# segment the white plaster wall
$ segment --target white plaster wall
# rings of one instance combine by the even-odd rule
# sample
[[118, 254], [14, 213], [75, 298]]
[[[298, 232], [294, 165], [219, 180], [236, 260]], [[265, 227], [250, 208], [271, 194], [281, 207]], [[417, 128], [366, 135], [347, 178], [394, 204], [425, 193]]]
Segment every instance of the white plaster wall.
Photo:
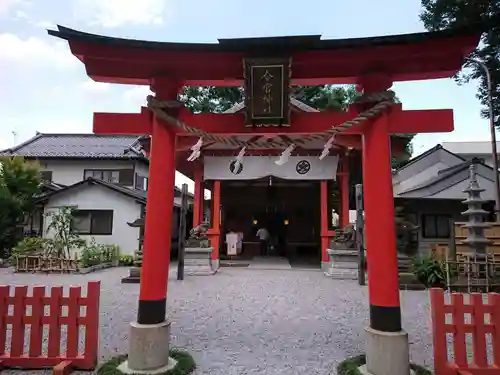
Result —
[[138, 175], [146, 177], [150, 176], [149, 175], [149, 166], [145, 163], [136, 161], [135, 164], [135, 171]]
[[69, 159], [67, 160], [52, 160], [40, 162], [40, 171], [52, 171], [52, 178], [53, 182], [67, 185], [71, 185], [83, 180], [84, 178], [84, 169], [125, 169], [134, 167], [134, 161], [122, 160], [73, 160]]
[[[133, 255], [138, 248], [139, 228], [131, 228], [126, 222], [132, 222], [140, 217], [140, 204], [133, 199], [103, 187], [94, 185], [90, 186], [86, 184], [79, 188], [72, 189], [68, 192], [63, 192], [51, 198], [45, 207], [45, 213], [56, 211], [59, 207], [66, 206], [73, 206], [78, 209], [102, 209], [113, 210], [113, 226], [112, 235], [82, 235], [81, 238], [89, 242], [93, 236], [98, 244], [118, 245], [120, 248], [120, 253], [126, 255]], [[44, 221], [44, 236], [51, 237], [51, 232], [47, 233], [47, 229], [50, 223], [50, 217], [46, 217]]]

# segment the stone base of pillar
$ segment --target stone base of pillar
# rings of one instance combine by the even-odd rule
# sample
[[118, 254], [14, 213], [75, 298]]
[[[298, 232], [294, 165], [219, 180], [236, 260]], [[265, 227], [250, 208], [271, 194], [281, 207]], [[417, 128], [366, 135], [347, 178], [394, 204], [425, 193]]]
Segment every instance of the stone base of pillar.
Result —
[[[213, 275], [217, 272], [218, 268], [214, 267], [213, 261], [211, 258], [211, 254], [214, 248], [207, 248], [199, 247], [201, 248], [185, 247], [185, 269], [184, 271], [185, 275], [196, 276], [204, 276]], [[217, 264], [218, 267], [218, 261]]]
[[358, 280], [358, 255], [357, 250], [345, 249], [328, 249], [327, 251], [330, 257], [330, 264], [328, 268], [325, 273], [326, 276], [337, 279]]
[[365, 374], [376, 375], [411, 375], [410, 367], [408, 334], [404, 331], [396, 332], [387, 332], [379, 331], [368, 327], [365, 329], [366, 333], [366, 365], [360, 367], [360, 371]]
[[329, 270], [330, 266], [330, 262], [326, 262], [322, 261], [321, 264], [321, 271], [325, 272], [325, 273]]
[[176, 363], [174, 359], [169, 357], [170, 341], [170, 322], [166, 321], [159, 324], [148, 325], [140, 324], [133, 322], [130, 325], [129, 345], [128, 360], [118, 366], [118, 370], [126, 374], [159, 374], [169, 370], [175, 367]]
[[132, 267], [129, 272], [129, 276], [122, 279], [121, 282], [122, 283], [132, 283], [139, 284], [140, 282], [140, 280], [141, 268], [137, 267]]
[[413, 273], [404, 272], [400, 272], [398, 275], [399, 284], [400, 290], [425, 290], [426, 288], [416, 277]]
[[211, 259], [212, 267], [213, 270], [217, 271], [220, 267], [220, 259]]

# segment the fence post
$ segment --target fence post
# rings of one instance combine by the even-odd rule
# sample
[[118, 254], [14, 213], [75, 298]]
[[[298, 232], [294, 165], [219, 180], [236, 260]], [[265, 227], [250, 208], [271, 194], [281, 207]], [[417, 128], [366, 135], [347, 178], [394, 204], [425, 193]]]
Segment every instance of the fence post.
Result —
[[26, 310], [26, 305], [25, 303], [28, 289], [27, 286], [16, 286], [14, 290], [13, 314], [12, 325], [12, 334], [10, 355], [16, 357], [22, 356], [24, 350], [25, 334], [25, 324], [23, 320]]
[[0, 355], [3, 355], [5, 353], [6, 343], [6, 328], [7, 324], [6, 323], [8, 311], [9, 303], [8, 305], [9, 290], [9, 286], [0, 286]]
[[488, 300], [492, 307], [492, 312], [490, 318], [490, 323], [494, 326], [491, 335], [492, 339], [493, 353], [493, 365], [499, 367], [500, 367], [500, 294], [492, 293], [488, 295]]
[[50, 294], [49, 330], [48, 347], [48, 358], [57, 358], [60, 354], [61, 327], [59, 321], [61, 314], [61, 301], [63, 294], [63, 286], [51, 287]]
[[467, 367], [466, 335], [465, 324], [465, 317], [464, 298], [463, 294], [457, 293], [453, 293], [451, 297], [452, 309], [452, 323], [454, 326], [455, 331], [453, 335], [453, 351], [455, 359], [455, 363], [458, 367], [462, 368]]
[[44, 315], [44, 308], [45, 286], [37, 286], [33, 288], [32, 317], [34, 321], [31, 325], [30, 331], [29, 346], [29, 357], [38, 357], [42, 354], [43, 334], [43, 322], [42, 318]]
[[470, 322], [474, 325], [473, 338], [473, 343], [474, 363], [479, 367], [487, 367], [488, 365], [486, 342], [485, 315], [485, 307], [483, 303], [483, 299], [482, 295], [478, 293], [471, 294], [472, 314], [471, 312], [472, 322]]
[[446, 336], [445, 325], [445, 310], [444, 291], [439, 288], [432, 288], [430, 291], [431, 304], [432, 322], [432, 330], [434, 353], [434, 370], [436, 375], [446, 375], [446, 366], [448, 361]]
[[100, 299], [100, 281], [88, 282], [87, 292], [86, 323], [86, 332], [84, 352], [85, 361], [82, 368], [87, 369], [92, 369], [96, 367], [98, 360], [99, 336], [99, 319], [100, 311], [99, 313]]

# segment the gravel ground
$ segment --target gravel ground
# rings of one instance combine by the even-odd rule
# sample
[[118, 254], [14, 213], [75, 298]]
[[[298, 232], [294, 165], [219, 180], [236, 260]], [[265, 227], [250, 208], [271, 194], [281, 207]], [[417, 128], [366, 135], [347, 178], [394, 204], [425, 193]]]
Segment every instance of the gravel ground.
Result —
[[[352, 281], [331, 280], [318, 271], [278, 270], [260, 270], [223, 268], [216, 276], [189, 277], [179, 283], [172, 271], [169, 283], [168, 306], [172, 322], [172, 346], [189, 350], [198, 364], [195, 374], [251, 375], [255, 374], [278, 375], [330, 374], [340, 360], [363, 352], [363, 329], [367, 323], [368, 306], [367, 289]], [[9, 270], [0, 268], [0, 284], [27, 285], [84, 285], [87, 281], [101, 280], [101, 311], [100, 358], [104, 360], [127, 351], [128, 323], [136, 318], [139, 285], [120, 284], [121, 278], [128, 275], [128, 268], [117, 268], [84, 275], [58, 275], [14, 274]], [[412, 362], [432, 366], [432, 352], [428, 298], [427, 292], [402, 292], [404, 327], [409, 332]], [[49, 374], [50, 372], [3, 371], [2, 375], [19, 374]]]

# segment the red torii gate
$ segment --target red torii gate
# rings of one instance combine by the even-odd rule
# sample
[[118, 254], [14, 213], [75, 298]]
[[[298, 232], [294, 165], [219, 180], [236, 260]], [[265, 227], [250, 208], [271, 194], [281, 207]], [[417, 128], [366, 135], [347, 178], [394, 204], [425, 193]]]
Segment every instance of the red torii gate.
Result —
[[[356, 84], [366, 94], [383, 92], [399, 81], [445, 78], [451, 77], [459, 70], [464, 58], [478, 45], [479, 33], [469, 30], [461, 30], [342, 40], [321, 40], [319, 36], [222, 40], [213, 44], [161, 43], [113, 38], [89, 34], [58, 26], [58, 30], [48, 33], [68, 41], [72, 53], [84, 63], [88, 75], [97, 82], [149, 85], [159, 100], [175, 100], [183, 85], [243, 85], [242, 60], [249, 56], [287, 56], [291, 58], [291, 85]], [[403, 111], [401, 105], [395, 105], [376, 118], [354, 126], [337, 138], [336, 143], [363, 149], [363, 172], [370, 309], [370, 324], [367, 341], [368, 372], [378, 375], [408, 372], [408, 339], [402, 328], [399, 295], [392, 184], [390, 134], [405, 133], [448, 132], [453, 130], [453, 110]], [[95, 113], [94, 118], [94, 132], [104, 134], [119, 133], [152, 135], [145, 241], [137, 324], [132, 326], [129, 365], [134, 370], [158, 369], [167, 363], [153, 355], [154, 350], [139, 356], [140, 348], [134, 343], [138, 338], [149, 341], [168, 350], [168, 341], [152, 333], [161, 327], [168, 331], [169, 323], [165, 321], [165, 314], [172, 220], [173, 191], [176, 163], [176, 151], [196, 142], [192, 135], [171, 126], [144, 107], [139, 114]], [[211, 134], [230, 136], [249, 134], [297, 136], [326, 131], [353, 118], [364, 108], [357, 104], [347, 112], [291, 113], [290, 127], [245, 127], [243, 114], [193, 114], [185, 108], [168, 113], [182, 122]], [[156, 358], [145, 364], [146, 355]]]

